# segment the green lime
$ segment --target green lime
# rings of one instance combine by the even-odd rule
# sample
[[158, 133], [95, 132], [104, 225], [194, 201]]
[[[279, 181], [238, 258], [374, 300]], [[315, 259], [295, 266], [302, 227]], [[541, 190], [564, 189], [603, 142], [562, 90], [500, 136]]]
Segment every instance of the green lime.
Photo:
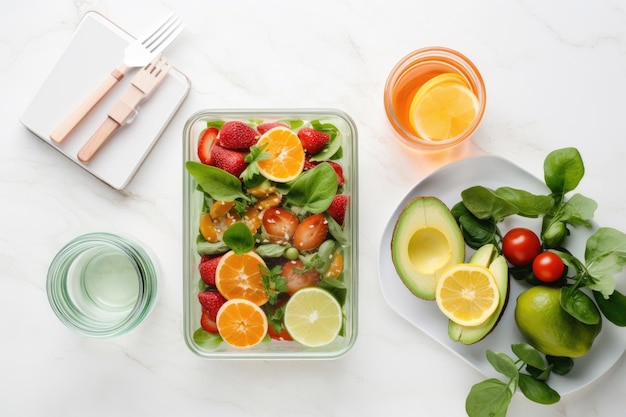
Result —
[[584, 324], [573, 317], [562, 308], [559, 301], [560, 295], [559, 288], [543, 286], [538, 285], [530, 288], [519, 295], [515, 310], [515, 321], [520, 331], [535, 348], [547, 355], [576, 358], [588, 353], [594, 340], [601, 330], [601, 320], [598, 324], [592, 325]]

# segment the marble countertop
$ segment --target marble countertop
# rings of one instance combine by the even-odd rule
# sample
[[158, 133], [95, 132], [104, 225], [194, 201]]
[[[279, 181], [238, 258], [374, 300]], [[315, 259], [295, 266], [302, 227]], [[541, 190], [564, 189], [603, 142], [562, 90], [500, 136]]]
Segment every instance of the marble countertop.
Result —
[[[0, 153], [0, 326], [3, 332], [0, 344], [0, 415], [7, 416], [151, 415], [308, 416], [384, 415], [462, 416], [469, 387], [485, 378], [396, 314], [382, 297], [377, 271], [378, 248], [384, 227], [395, 206], [417, 181], [444, 164], [473, 155], [493, 154], [505, 157], [541, 177], [543, 159], [549, 151], [567, 145], [580, 149], [587, 171], [578, 191], [598, 201], [597, 221], [626, 231], [624, 100], [626, 96], [626, 4], [623, 0], [573, 1], [512, 0], [468, 2], [462, 0], [365, 2], [320, 0], [316, 2], [163, 0], [21, 1], [0, 0], [0, 92], [3, 149]], [[184, 344], [182, 319], [182, 128], [194, 112], [210, 108], [340, 108], [355, 120], [359, 134], [359, 246], [360, 316], [357, 343], [345, 357], [330, 361], [210, 361], [196, 357]], [[191, 82], [189, 95], [132, 181], [123, 191], [114, 190], [84, 171], [24, 128], [18, 121], [64, 49], [80, 18], [91, 9], [101, 13], [132, 34], [141, 34], [166, 9], [177, 11], [188, 27], [166, 55]], [[72, 333], [53, 315], [44, 290], [48, 265], [60, 247], [75, 236], [92, 231], [124, 232], [146, 243], [156, 255], [162, 272], [159, 300], [152, 314], [132, 333], [110, 340], [94, 340]], [[387, 75], [397, 61], [414, 49], [432, 45], [449, 46], [469, 56], [483, 73], [488, 99], [484, 120], [470, 143], [444, 153], [425, 155], [401, 146], [385, 117], [381, 95]], [[626, 362], [623, 357], [607, 374], [553, 406], [536, 405], [516, 393], [508, 416], [618, 416], [626, 409]]]

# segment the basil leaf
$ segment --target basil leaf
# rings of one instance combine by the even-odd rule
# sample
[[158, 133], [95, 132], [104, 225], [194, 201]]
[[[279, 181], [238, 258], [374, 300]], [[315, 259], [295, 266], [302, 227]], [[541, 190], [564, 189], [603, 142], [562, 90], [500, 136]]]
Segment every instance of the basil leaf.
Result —
[[524, 374], [520, 374], [519, 382], [519, 386], [522, 392], [528, 399], [541, 404], [554, 404], [560, 400], [560, 395], [553, 389], [544, 382], [536, 379], [531, 376]]
[[584, 165], [578, 149], [571, 147], [556, 150], [549, 153], [544, 161], [544, 176], [545, 182], [551, 192], [562, 199], [562, 196], [576, 188], [584, 175]]
[[492, 190], [482, 186], [473, 186], [461, 192], [462, 201], [468, 210], [479, 219], [483, 220], [491, 218], [498, 222], [509, 216], [519, 212], [518, 208], [506, 200], [500, 197]]
[[502, 374], [511, 379], [515, 379], [518, 377], [519, 373], [518, 369], [513, 360], [507, 355], [503, 353], [495, 353], [491, 350], [487, 350], [486, 355], [487, 359], [491, 364], [495, 370]]
[[505, 417], [513, 394], [507, 384], [495, 378], [491, 378], [473, 385], [467, 397], [465, 405], [466, 412], [469, 417]]
[[542, 370], [546, 370], [546, 364], [544, 359], [540, 352], [528, 343], [519, 343], [511, 345], [512, 351], [517, 357], [533, 367]]
[[517, 207], [519, 215], [530, 218], [533, 218], [550, 213], [554, 206], [554, 200], [552, 197], [544, 195], [536, 195], [524, 190], [516, 189], [509, 187], [501, 187], [495, 190], [495, 194], [499, 197], [507, 201]]
[[613, 293], [606, 297], [594, 290], [593, 295], [599, 308], [602, 313], [609, 321], [618, 326], [622, 327], [626, 327], [626, 296], [614, 289]]
[[246, 224], [242, 222], [236, 222], [229, 227], [223, 234], [223, 239], [224, 243], [238, 255], [249, 252], [254, 248], [254, 237]]
[[583, 323], [591, 325], [596, 324], [601, 320], [600, 314], [597, 307], [590, 297], [578, 289], [572, 286], [561, 287], [560, 294], [560, 303], [562, 308], [574, 318]]
[[289, 190], [286, 196], [287, 201], [292, 205], [300, 207], [305, 211], [316, 214], [324, 212], [330, 205], [338, 188], [337, 176], [333, 168], [327, 163], [321, 163], [314, 168], [304, 172], [297, 178], [288, 184]]
[[197, 182], [203, 191], [210, 195], [213, 199], [223, 201], [233, 201], [238, 198], [249, 200], [249, 197], [242, 191], [242, 183], [238, 178], [227, 172], [215, 167], [207, 165], [194, 161], [187, 161], [185, 165], [187, 170]]

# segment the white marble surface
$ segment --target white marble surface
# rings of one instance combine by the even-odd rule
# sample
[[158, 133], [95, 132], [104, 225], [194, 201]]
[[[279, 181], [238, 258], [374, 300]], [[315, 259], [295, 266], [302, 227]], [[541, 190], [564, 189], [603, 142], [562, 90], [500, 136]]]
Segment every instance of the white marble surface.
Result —
[[[0, 346], [0, 416], [210, 415], [251, 416], [319, 416], [384, 415], [463, 416], [466, 393], [482, 376], [400, 318], [381, 298], [376, 259], [381, 232], [395, 205], [420, 178], [449, 161], [484, 152], [505, 156], [541, 176], [544, 154], [560, 146], [576, 146], [585, 158], [587, 173], [578, 190], [599, 202], [598, 221], [626, 231], [624, 100], [626, 96], [626, 4], [623, 0], [411, 1], [304, 1], [96, 0], [0, 0], [0, 115], [3, 147], [0, 153]], [[354, 118], [359, 130], [360, 197], [360, 327], [356, 345], [343, 359], [321, 362], [209, 361], [196, 358], [184, 345], [182, 327], [182, 237], [181, 132], [186, 119], [197, 110], [209, 108], [249, 108], [330, 107], [344, 110]], [[71, 34], [85, 12], [95, 9], [137, 35], [168, 7], [176, 11], [188, 24], [185, 32], [167, 55], [192, 82], [191, 93], [132, 182], [122, 193], [109, 188], [24, 129], [18, 120], [63, 50]], [[131, 333], [113, 340], [95, 340], [76, 335], [64, 327], [51, 312], [44, 289], [48, 264], [61, 245], [81, 233], [100, 231], [122, 231], [147, 243], [159, 258], [162, 275], [159, 301], [150, 317]], [[381, 95], [386, 77], [395, 62], [413, 49], [431, 45], [450, 46], [468, 55], [482, 71], [489, 95], [485, 118], [471, 144], [435, 157], [408, 151], [397, 142], [385, 118]], [[611, 371], [589, 386], [549, 407], [531, 403], [519, 394], [514, 397], [508, 416], [619, 416], [626, 407], [626, 362], [623, 357]]]

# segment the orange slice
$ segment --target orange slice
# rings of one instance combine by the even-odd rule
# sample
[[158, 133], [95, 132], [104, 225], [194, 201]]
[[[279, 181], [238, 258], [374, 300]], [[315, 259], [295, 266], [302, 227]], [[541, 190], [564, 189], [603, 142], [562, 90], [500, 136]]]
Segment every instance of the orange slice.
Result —
[[499, 291], [493, 273], [486, 267], [480, 265], [461, 263], [448, 268], [438, 279], [435, 296], [436, 302], [442, 312], [451, 320], [461, 325], [468, 326], [476, 326], [485, 322], [495, 311], [499, 302]]
[[216, 276], [215, 281], [217, 289], [227, 300], [236, 299], [245, 299], [259, 306], [264, 304], [270, 299], [263, 285], [261, 271], [261, 266], [265, 266], [264, 260], [254, 252], [249, 252], [239, 255], [232, 251], [229, 251], [222, 256], [216, 268]]
[[304, 167], [305, 153], [300, 140], [292, 130], [279, 126], [268, 131], [260, 137], [257, 146], [267, 145], [263, 150], [270, 155], [269, 158], [257, 161], [259, 170], [262, 175], [272, 181], [283, 183], [293, 180], [301, 173]]
[[464, 86], [470, 88], [470, 86], [465, 78], [461, 75], [457, 73], [442, 73], [432, 78], [427, 81], [419, 88], [417, 92], [413, 98], [410, 109], [410, 114], [414, 114], [415, 106], [422, 98], [425, 94], [431, 90], [432, 88], [444, 85], [455, 84]]
[[242, 299], [232, 299], [223, 304], [218, 311], [216, 318], [216, 325], [219, 333], [223, 340], [232, 346], [242, 348], [254, 346], [263, 340], [267, 332], [268, 326], [268, 321], [266, 315], [262, 309], [254, 303], [248, 300]]
[[429, 87], [423, 94], [418, 90], [410, 109], [410, 121], [418, 136], [423, 139], [437, 141], [451, 139], [463, 133], [472, 124], [479, 110], [479, 102], [473, 91], [465, 85], [459, 82], [447, 81]]

